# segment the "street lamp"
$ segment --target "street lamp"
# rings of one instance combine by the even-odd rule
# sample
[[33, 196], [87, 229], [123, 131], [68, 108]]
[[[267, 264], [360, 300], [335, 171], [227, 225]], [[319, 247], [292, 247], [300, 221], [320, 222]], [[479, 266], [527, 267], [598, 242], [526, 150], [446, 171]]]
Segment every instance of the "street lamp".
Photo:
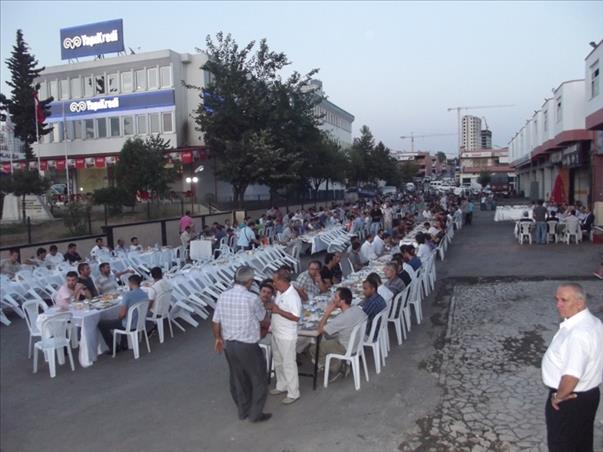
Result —
[[194, 209], [195, 193], [194, 184], [197, 184], [199, 180], [196, 176], [192, 177], [186, 177], [185, 182], [186, 180], [186, 183], [190, 184], [191, 194], [191, 211], [194, 215]]

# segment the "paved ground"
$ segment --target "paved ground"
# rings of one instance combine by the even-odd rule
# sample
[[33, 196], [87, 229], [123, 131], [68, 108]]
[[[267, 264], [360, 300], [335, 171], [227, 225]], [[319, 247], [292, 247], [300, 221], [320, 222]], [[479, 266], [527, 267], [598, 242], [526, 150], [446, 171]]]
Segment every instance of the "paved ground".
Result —
[[[139, 361], [124, 353], [115, 358], [102, 357], [93, 367], [72, 372], [61, 366], [56, 379], [50, 380], [45, 366], [34, 376], [26, 354], [27, 338], [25, 324], [18, 320], [9, 327], [0, 327], [0, 428], [1, 451], [150, 451], [328, 451], [471, 450], [475, 445], [490, 450], [536, 449], [541, 438], [544, 389], [540, 386], [537, 365], [555, 327], [555, 311], [550, 301], [556, 282], [546, 280], [567, 277], [587, 279], [589, 294], [601, 297], [603, 285], [589, 277], [599, 260], [603, 247], [553, 245], [544, 247], [514, 245], [510, 224], [493, 224], [492, 213], [478, 213], [475, 224], [458, 233], [445, 261], [438, 264], [438, 292], [425, 303], [425, 320], [421, 326], [413, 326], [409, 340], [401, 347], [395, 346], [383, 372], [377, 376], [369, 358], [370, 382], [362, 381], [361, 391], [355, 392], [350, 378], [312, 392], [310, 378], [301, 379], [302, 399], [286, 408], [271, 396], [266, 408], [275, 418], [261, 426], [239, 421], [227, 389], [227, 370], [224, 358], [214, 353], [207, 321], [161, 344], [152, 340], [152, 354], [143, 352]], [[497, 398], [495, 390], [509, 391], [505, 378], [521, 378], [525, 388], [520, 397]], [[513, 408], [518, 416], [506, 416], [513, 401]], [[533, 438], [525, 438], [523, 433], [534, 431]], [[454, 301], [449, 320], [450, 299]], [[500, 407], [508, 399], [510, 407]]]

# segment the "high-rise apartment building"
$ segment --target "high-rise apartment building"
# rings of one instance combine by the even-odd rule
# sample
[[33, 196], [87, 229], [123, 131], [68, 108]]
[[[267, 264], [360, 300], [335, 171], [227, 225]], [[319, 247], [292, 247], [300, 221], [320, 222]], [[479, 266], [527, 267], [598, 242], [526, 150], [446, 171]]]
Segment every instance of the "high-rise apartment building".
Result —
[[481, 148], [486, 149], [491, 149], [492, 147], [492, 131], [485, 129], [486, 130], [481, 130], [481, 135], [480, 133], [481, 139]]
[[464, 151], [476, 151], [480, 149], [481, 141], [481, 120], [478, 116], [466, 115], [462, 119], [462, 146]]

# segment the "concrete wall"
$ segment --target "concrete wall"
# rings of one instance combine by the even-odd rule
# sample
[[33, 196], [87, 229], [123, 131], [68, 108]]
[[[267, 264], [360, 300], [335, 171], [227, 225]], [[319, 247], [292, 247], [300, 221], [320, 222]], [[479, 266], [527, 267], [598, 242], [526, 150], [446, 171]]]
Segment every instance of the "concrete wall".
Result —
[[[49, 246], [53, 244], [57, 245], [59, 252], [63, 254], [67, 251], [67, 245], [74, 242], [77, 246], [77, 251], [83, 259], [88, 256], [91, 250], [95, 245], [95, 239], [98, 237], [105, 237], [103, 234], [89, 238], [80, 240], [68, 239], [63, 239], [52, 242], [46, 245], [21, 247], [21, 260], [35, 256], [37, 248], [42, 247], [48, 251]], [[8, 250], [0, 252], [0, 258], [4, 259], [4, 258], [8, 257]]]
[[[585, 84], [586, 82], [585, 97], [586, 102], [585, 109], [585, 115], [587, 116], [603, 108], [603, 74], [601, 74], [603, 67], [603, 46], [600, 42], [598, 46], [590, 55], [588, 55], [585, 61]], [[591, 66], [598, 60], [600, 74], [598, 83], [599, 87], [599, 94], [595, 98], [591, 97]]]

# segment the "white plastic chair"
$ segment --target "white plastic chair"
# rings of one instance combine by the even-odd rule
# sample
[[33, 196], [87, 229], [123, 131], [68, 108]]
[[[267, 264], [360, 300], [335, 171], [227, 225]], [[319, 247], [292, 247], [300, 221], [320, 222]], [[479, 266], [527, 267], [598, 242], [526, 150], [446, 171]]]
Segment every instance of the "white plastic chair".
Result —
[[[421, 278], [418, 270], [416, 277], [413, 278], [410, 285], [409, 304], [414, 307], [415, 313], [415, 317], [417, 324], [420, 324], [422, 319], [422, 302], [420, 285], [421, 283]], [[421, 268], [418, 269], [421, 270]]]
[[394, 297], [387, 321], [388, 326], [391, 322], [394, 325], [398, 343], [398, 346], [402, 344], [403, 339], [406, 340], [407, 336], [406, 320], [403, 317], [403, 305], [406, 301], [411, 287], [409, 285]]
[[386, 317], [388, 313], [387, 309], [385, 309], [378, 313], [373, 319], [371, 325], [371, 329], [368, 335], [363, 339], [363, 347], [368, 347], [372, 349], [376, 371], [378, 375], [381, 371], [381, 365], [385, 366], [385, 358], [383, 352], [382, 339], [384, 330], [383, 328], [387, 321]]
[[40, 313], [44, 313], [48, 310], [48, 306], [42, 301], [35, 299], [26, 301], [21, 305], [24, 312], [26, 322], [29, 332], [28, 358], [31, 358], [32, 348], [32, 339], [34, 338], [41, 337], [41, 331], [38, 329], [37, 320]]
[[[62, 353], [62, 349], [66, 349], [70, 364], [71, 370], [75, 371], [73, 358], [70, 345], [70, 333], [71, 329], [69, 322], [72, 317], [72, 313], [59, 313], [49, 317], [42, 322], [41, 329], [41, 340], [35, 343], [34, 348], [33, 373], [37, 373], [38, 365], [38, 351], [42, 351], [48, 364], [51, 378], [56, 377], [56, 368], [55, 353]], [[58, 358], [60, 363], [62, 358]]]
[[558, 223], [555, 221], [550, 221], [548, 222], [547, 223], [547, 242], [550, 243], [558, 243], [559, 241], [559, 236], [557, 232], [557, 227]]
[[520, 244], [524, 244], [526, 239], [528, 240], [529, 244], [532, 244], [532, 242], [531, 223], [526, 222], [522, 222], [519, 226], [519, 238]]
[[[139, 335], [144, 333], [148, 352], [151, 353], [148, 335], [146, 329], [146, 320], [149, 303], [148, 301], [142, 301], [132, 306], [128, 309], [126, 323], [126, 328], [121, 330], [117, 329], [113, 330], [113, 357], [115, 357], [116, 351], [116, 341], [117, 335], [126, 335], [128, 338], [128, 342], [131, 343], [135, 359], [139, 359]], [[132, 331], [132, 326], [134, 313], [137, 313], [137, 319], [135, 329]]]
[[566, 224], [566, 228], [564, 237], [564, 241], [569, 245], [571, 241], [572, 237], [574, 238], [576, 245], [582, 241], [582, 232], [579, 224], [576, 223], [570, 226]]
[[160, 343], [164, 343], [164, 320], [168, 320], [168, 324], [170, 332], [170, 335], [173, 339], [173, 328], [168, 316], [171, 304], [172, 293], [171, 290], [161, 293], [154, 301], [154, 311], [149, 318], [147, 316], [147, 321], [154, 323], [157, 328]]
[[330, 363], [331, 359], [337, 359], [351, 363], [354, 380], [355, 389], [360, 390], [360, 359], [362, 359], [366, 381], [368, 382], [369, 378], [365, 354], [364, 353], [363, 338], [367, 325], [367, 321], [365, 320], [354, 327], [351, 333], [345, 355], [332, 353], [327, 355], [325, 360], [324, 381], [324, 387], [327, 388], [329, 379]]

